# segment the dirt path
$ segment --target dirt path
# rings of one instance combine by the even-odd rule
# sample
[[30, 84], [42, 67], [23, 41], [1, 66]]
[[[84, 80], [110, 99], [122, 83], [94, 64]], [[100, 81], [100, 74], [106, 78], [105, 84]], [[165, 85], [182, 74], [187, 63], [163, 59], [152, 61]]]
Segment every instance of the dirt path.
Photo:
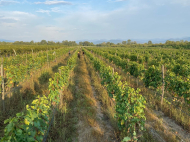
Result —
[[91, 78], [87, 69], [87, 66], [84, 60], [84, 59], [83, 55], [78, 63], [78, 67], [76, 71], [76, 77], [77, 75], [76, 82], [76, 90], [78, 98], [76, 107], [78, 115], [78, 121], [79, 119], [77, 126], [78, 138], [72, 141], [85, 142], [114, 142], [116, 141], [114, 137], [114, 131], [112, 127], [109, 122], [105, 118], [103, 113], [101, 109], [101, 105], [97, 98], [97, 95], [95, 90], [91, 83]]
[[103, 113], [101, 108], [101, 104], [99, 100], [98, 101], [98, 97], [93, 86], [92, 87], [93, 93], [97, 103], [97, 116], [96, 116], [99, 123], [100, 129], [104, 132], [103, 137], [103, 139], [108, 141], [111, 142], [116, 142], [116, 140], [114, 130], [109, 121]]
[[161, 111], [156, 111], [155, 109], [154, 113], [159, 117], [157, 118], [160, 118], [162, 122], [165, 129], [166, 130], [171, 132], [182, 141], [190, 142], [190, 133], [189, 133], [183, 129], [180, 125], [176, 124], [175, 121], [166, 116], [163, 115], [165, 114]]

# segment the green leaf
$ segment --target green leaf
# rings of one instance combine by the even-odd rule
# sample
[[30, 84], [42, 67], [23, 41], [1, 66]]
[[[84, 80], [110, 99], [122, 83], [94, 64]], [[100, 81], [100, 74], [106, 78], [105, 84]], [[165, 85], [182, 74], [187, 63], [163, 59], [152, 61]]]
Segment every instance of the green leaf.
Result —
[[134, 130], [133, 135], [134, 136], [136, 136], [136, 132]]
[[10, 123], [11, 118], [7, 119], [4, 121], [4, 124], [8, 123], [9, 121]]
[[121, 125], [125, 124], [124, 123], [124, 120], [121, 120]]
[[17, 129], [17, 135], [21, 135], [22, 134], [22, 130], [21, 129]]
[[127, 142], [131, 140], [131, 138], [127, 137], [125, 137], [122, 142]]

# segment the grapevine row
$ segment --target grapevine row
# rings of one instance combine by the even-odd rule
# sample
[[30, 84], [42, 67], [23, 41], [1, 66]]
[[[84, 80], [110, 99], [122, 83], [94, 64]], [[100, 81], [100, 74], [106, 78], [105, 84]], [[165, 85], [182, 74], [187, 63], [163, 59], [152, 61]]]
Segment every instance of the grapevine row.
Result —
[[[162, 76], [162, 72], [160, 68], [161, 67], [159, 67], [152, 65], [147, 68], [146, 70], [143, 64], [140, 64], [134, 61], [130, 61], [129, 63], [129, 60], [123, 59], [118, 56], [111, 55], [105, 52], [100, 51], [96, 50], [92, 50], [96, 53], [108, 59], [109, 59], [110, 62], [112, 62], [118, 66], [119, 66], [127, 72], [128, 72], [135, 77], [138, 77], [143, 80], [144, 83], [146, 87], [152, 86], [153, 87], [156, 89], [158, 89], [162, 87], [162, 81], [163, 83]], [[183, 97], [187, 103], [190, 103], [190, 81], [189, 83], [190, 76], [188, 76], [185, 80], [184, 78], [173, 73], [172, 71], [168, 70], [165, 75], [165, 89], [171, 92], [175, 95], [174, 97], [180, 96], [178, 97]]]
[[100, 76], [102, 80], [101, 84], [102, 83], [105, 87], [106, 86], [108, 93], [110, 97], [115, 99], [116, 104], [115, 107], [116, 113], [116, 117], [118, 121], [118, 126], [122, 133], [127, 134], [127, 136], [125, 139], [137, 140], [137, 136], [138, 132], [143, 130], [144, 129], [145, 119], [146, 121], [144, 110], [146, 102], [144, 98], [141, 94], [139, 94], [140, 89], [135, 90], [135, 89], [128, 86], [127, 82], [122, 82], [118, 73], [112, 73], [112, 68], [108, 67], [105, 66], [98, 58], [94, 57], [91, 53], [86, 50], [85, 49], [86, 54], [90, 59], [90, 60], [93, 64], [96, 71], [99, 71]]
[[19, 142], [26, 142], [42, 141], [44, 136], [47, 131], [51, 115], [54, 107], [55, 110], [60, 100], [61, 90], [62, 90], [66, 87], [67, 87], [69, 79], [69, 75], [76, 63], [77, 53], [76, 51], [73, 56], [68, 60], [67, 65], [68, 66], [63, 66], [59, 68], [60, 72], [55, 74], [54, 78], [49, 79], [49, 95], [47, 96], [39, 96], [32, 102], [30, 106], [26, 104], [26, 112], [18, 113], [17, 112], [16, 117], [5, 120], [4, 123], [8, 123], [4, 130], [4, 136], [1, 140], [1, 142], [5, 142], [9, 141], [14, 142], [20, 141]]
[[[3, 63], [4, 64], [4, 68], [6, 81], [7, 88], [8, 86], [10, 88], [13, 87], [15, 82], [17, 82], [17, 83], [24, 80], [27, 76], [31, 74], [34, 70], [39, 69], [46, 63], [51, 61], [55, 60], [55, 56], [54, 51], [49, 51], [48, 53], [43, 52], [38, 54], [36, 57], [32, 57], [32, 55], [27, 56], [27, 59], [25, 64], [24, 62], [23, 64], [23, 59], [26, 59], [26, 58], [21, 58], [25, 55], [21, 56], [17, 56], [16, 55], [15, 60], [10, 60], [10, 62], [9, 63], [6, 59]], [[56, 57], [59, 57], [71, 50], [74, 48], [61, 48], [63, 49], [59, 49], [55, 50], [56, 54]], [[1, 79], [2, 81], [2, 78]]]

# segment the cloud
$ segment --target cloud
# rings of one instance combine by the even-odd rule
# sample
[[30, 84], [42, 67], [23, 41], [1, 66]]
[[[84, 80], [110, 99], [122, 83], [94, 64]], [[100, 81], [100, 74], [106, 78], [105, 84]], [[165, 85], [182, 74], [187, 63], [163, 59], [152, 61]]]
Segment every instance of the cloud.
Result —
[[125, 1], [127, 0], [115, 0], [115, 2], [120, 2]]
[[0, 0], [0, 6], [3, 5], [8, 5], [17, 3], [21, 3], [17, 1], [11, 1], [7, 0], [9, 1], [5, 0], [7, 1], [3, 0]]
[[16, 23], [23, 20], [28, 19], [36, 18], [37, 17], [33, 14], [25, 12], [19, 11], [0, 11], [1, 15], [0, 16], [0, 23], [6, 23], [4, 24], [9, 23]]
[[126, 1], [128, 0], [109, 0], [106, 2], [121, 2]]
[[62, 9], [61, 11], [59, 7], [54, 7], [49, 10], [40, 9], [37, 11], [35, 12], [44, 13], [45, 13], [49, 15], [50, 17], [50, 12], [59, 13], [63, 13]]
[[190, 5], [190, 1], [188, 0], [172, 0], [172, 3], [175, 4], [180, 4], [184, 6], [189, 6]]
[[0, 23], [13, 23], [17, 22], [18, 19], [14, 18], [8, 18], [4, 16], [0, 16]]
[[53, 5], [72, 5], [72, 3], [67, 1], [60, 1], [54, 0], [56, 1], [51, 1], [39, 2], [35, 2], [35, 4], [40, 4]]
[[35, 15], [27, 12], [17, 11], [12, 11], [7, 13], [12, 13], [12, 15], [19, 15], [24, 16], [25, 15], [26, 16], [35, 17]]
[[[51, 5], [50, 2], [52, 1], [41, 0], [37, 0], [46, 7], [41, 7], [36, 11], [45, 14], [38, 16], [29, 13], [20, 11], [12, 11], [6, 12], [0, 10], [0, 38], [14, 40], [33, 41], [39, 41], [43, 39], [50, 40], [64, 40], [93, 39], [114, 39], [119, 38], [127, 40], [127, 39], [142, 38], [165, 38], [178, 37], [188, 36], [190, 32], [189, 24], [190, 20], [185, 17], [189, 17], [189, 7], [182, 6], [188, 1], [184, 0], [181, 1], [177, 0], [161, 0], [128, 0], [125, 2], [115, 2], [118, 0], [110, 0], [113, 2], [106, 5], [106, 7], [112, 7], [108, 9], [100, 7], [94, 4], [89, 3], [84, 6], [82, 2], [75, 5], [75, 9], [68, 7], [63, 9], [58, 5]], [[51, 14], [54, 16], [47, 16], [46, 14]]]
[[53, 7], [52, 9], [51, 7], [51, 12], [56, 12], [57, 13], [62, 12], [62, 9], [61, 11], [59, 7]]
[[39, 9], [39, 10], [35, 12], [44, 13], [50, 14], [49, 13], [51, 12], [48, 10]]

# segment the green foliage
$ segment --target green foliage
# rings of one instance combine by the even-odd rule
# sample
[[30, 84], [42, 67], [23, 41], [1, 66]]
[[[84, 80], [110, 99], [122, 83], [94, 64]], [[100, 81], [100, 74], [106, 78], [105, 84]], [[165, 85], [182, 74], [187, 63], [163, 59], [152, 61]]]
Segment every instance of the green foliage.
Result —
[[133, 54], [130, 56], [130, 60], [133, 61], [137, 61], [137, 55]]
[[153, 59], [147, 63], [149, 64], [147, 65], [152, 66], [153, 65], [158, 67], [160, 65], [160, 61], [159, 63], [156, 59]]
[[142, 76], [142, 72], [144, 71], [144, 66], [135, 62], [130, 62], [128, 65], [128, 70], [127, 71], [132, 75], [136, 77], [141, 76]]
[[16, 51], [17, 55], [27, 53], [32, 53], [32, 49], [34, 53], [41, 51], [47, 51], [45, 50], [55, 49], [55, 50], [60, 48], [60, 45], [35, 45], [20, 44], [20, 45], [16, 43], [14, 44], [13, 42], [12, 44], [6, 45], [5, 44], [3, 45], [0, 44], [0, 55], [7, 56], [11, 56], [15, 54], [13, 50], [14, 49]]
[[157, 88], [161, 86], [162, 84], [162, 74], [161, 70], [153, 65], [154, 66], [150, 66], [145, 72], [145, 75], [143, 79], [144, 82], [146, 87], [153, 86], [151, 87]]
[[139, 64], [143, 64], [144, 62], [144, 60], [142, 56], [139, 56], [138, 58], [138, 62]]
[[[153, 86], [151, 87], [157, 88], [161, 87], [162, 83], [162, 78], [161, 65], [164, 65], [165, 70], [169, 72], [173, 72], [174, 73], [171, 77], [170, 73], [165, 73], [165, 89], [170, 91], [170, 92], [175, 94], [175, 96], [184, 97], [186, 101], [186, 102], [190, 103], [189, 90], [190, 68], [189, 57], [190, 53], [185, 53], [185, 54], [180, 51], [180, 52], [177, 50], [174, 52], [169, 51], [165, 50], [166, 51], [161, 51], [158, 49], [145, 49], [147, 50], [141, 49], [135, 50], [119, 48], [115, 49], [116, 48], [108, 48], [104, 49], [104, 48], [99, 49], [95, 48], [88, 48], [89, 50], [93, 50], [93, 52], [106, 58], [111, 62], [112, 62], [116, 65], [121, 67], [127, 72], [136, 77], [138, 77], [144, 81], [146, 87]], [[133, 55], [135, 55], [141, 53], [138, 59], [139, 62], [130, 61], [122, 58], [125, 58], [126, 53], [130, 53], [129, 52]], [[140, 58], [148, 62], [148, 67], [145, 63], [146, 69], [144, 69], [144, 63], [143, 63], [139, 60]], [[117, 56], [115, 56], [115, 53], [117, 49]], [[130, 56], [127, 56], [129, 60]]]
[[69, 79], [68, 81], [70, 71], [72, 70], [76, 62], [77, 55], [77, 51], [69, 60], [67, 66], [63, 66], [58, 69], [60, 69], [60, 73], [56, 73], [53, 79], [51, 77], [49, 80], [49, 93], [48, 97], [44, 96], [39, 96], [34, 100], [30, 106], [26, 104], [26, 112], [18, 113], [17, 112], [16, 117], [10, 118], [4, 121], [5, 125], [6, 123], [7, 125], [4, 130], [4, 136], [1, 140], [1, 142], [31, 142], [42, 141], [44, 136], [47, 131], [47, 130], [52, 112], [52, 111], [53, 106], [55, 108], [59, 102], [60, 100], [60, 95], [59, 90], [61, 90], [65, 88], [68, 84]]
[[131, 141], [131, 138], [127, 137], [125, 137], [122, 142], [126, 142]]
[[146, 55], [144, 56], [145, 62], [149, 62], [149, 60], [150, 56], [148, 55]]
[[48, 82], [49, 80], [50, 77], [51, 79], [51, 74], [48, 72], [44, 72], [38, 79], [40, 84], [44, 84]]
[[[116, 117], [118, 121], [118, 124], [119, 130], [123, 132], [131, 138], [129, 139], [137, 140], [136, 133], [138, 131], [140, 131], [144, 129], [145, 119], [146, 121], [144, 110], [146, 102], [143, 96], [139, 94], [140, 89], [134, 90], [134, 88], [129, 87], [127, 83], [125, 82], [121, 82], [121, 78], [116, 71], [113, 75], [111, 67], [106, 67], [99, 59], [95, 58], [93, 58], [91, 54], [87, 51], [86, 50], [86, 55], [89, 57], [95, 68], [99, 73], [102, 80], [102, 84], [106, 86], [108, 93], [111, 98], [115, 98], [116, 102], [116, 107], [115, 105], [116, 113]], [[125, 141], [129, 140], [128, 138], [124, 138]]]
[[184, 77], [188, 77], [190, 74], [190, 66], [186, 65], [183, 65], [178, 64], [174, 65], [174, 66], [172, 70], [176, 75], [179, 75]]
[[[6, 83], [8, 87], [12, 87], [14, 86], [14, 82], [18, 82], [22, 81], [28, 77], [30, 77], [31, 73], [35, 71], [35, 70], [40, 68], [46, 63], [51, 61], [55, 60], [54, 50], [46, 52], [38, 53], [34, 58], [32, 54], [28, 54], [26, 60], [26, 55], [17, 55], [16, 57], [4, 58], [4, 62], [3, 63], [6, 76], [7, 80], [7, 83]], [[62, 56], [63, 54], [67, 53], [67, 52], [72, 49], [61, 48], [63, 49], [59, 49], [55, 50], [56, 52], [56, 57]], [[48, 54], [48, 59], [47, 58], [47, 52]], [[27, 63], [26, 61], [27, 59]]]
[[10, 123], [5, 127], [4, 132], [4, 136], [1, 140], [1, 142], [5, 142], [9, 141], [14, 142], [20, 141], [18, 142], [24, 142], [26, 141], [31, 142], [38, 141], [42, 141], [44, 133], [45, 133], [48, 127], [49, 118], [48, 116], [50, 113], [51, 109], [51, 105], [49, 102], [48, 98], [45, 96], [41, 97], [39, 96], [32, 102], [31, 106], [27, 105], [26, 106], [26, 113], [18, 113], [17, 112], [16, 117], [5, 120], [4, 123]]
[[189, 104], [190, 104], [190, 77], [189, 77], [185, 80], [180, 77], [181, 76], [176, 76], [175, 73], [168, 71], [166, 76], [165, 79], [165, 83], [166, 81], [165, 85], [166, 89], [170, 92], [175, 92], [178, 96], [182, 97], [182, 95]]

